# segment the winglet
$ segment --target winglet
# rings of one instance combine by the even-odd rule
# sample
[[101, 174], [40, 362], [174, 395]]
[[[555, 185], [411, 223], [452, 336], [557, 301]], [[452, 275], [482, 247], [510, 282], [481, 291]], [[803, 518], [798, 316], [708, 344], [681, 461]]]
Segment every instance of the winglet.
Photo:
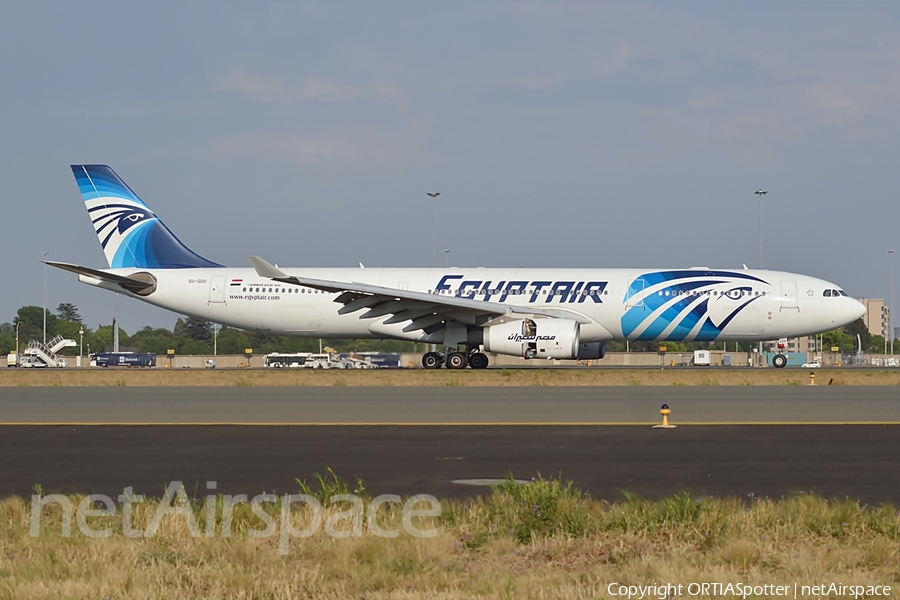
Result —
[[256, 256], [250, 256], [249, 260], [259, 276], [281, 282], [299, 285], [299, 281], [297, 277], [286, 274], [276, 266], [269, 263], [260, 257]]
[[273, 279], [278, 278], [287, 278], [289, 276], [275, 266], [269, 263], [260, 257], [256, 256], [250, 256], [249, 260], [259, 276], [261, 277]]

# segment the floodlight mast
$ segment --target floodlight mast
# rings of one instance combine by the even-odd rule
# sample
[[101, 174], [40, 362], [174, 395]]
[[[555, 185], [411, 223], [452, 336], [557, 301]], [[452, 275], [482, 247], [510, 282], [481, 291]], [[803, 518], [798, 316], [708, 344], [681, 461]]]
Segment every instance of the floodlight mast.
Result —
[[432, 267], [436, 266], [435, 265], [435, 250], [436, 246], [435, 239], [435, 211], [436, 197], [440, 195], [440, 192], [430, 192], [426, 194], [432, 198]]
[[767, 194], [767, 190], [758, 189], [755, 193], [759, 198], [759, 268], [763, 269], [763, 235], [762, 206], [762, 202], [763, 196]]
[[[759, 198], [759, 269], [763, 269], [763, 234], [762, 203], [763, 196], [767, 194], [767, 190], [760, 189], [754, 192]], [[760, 366], [762, 363], [762, 342], [760, 341], [758, 345], [758, 359]]]
[[[435, 267], [436, 244], [435, 227], [435, 211], [436, 199], [440, 194], [440, 192], [428, 192], [427, 194], [432, 200], [432, 267]], [[435, 352], [436, 348], [436, 344], [431, 344], [431, 352]]]
[[888, 252], [891, 258], [891, 305], [888, 309], [888, 337], [891, 341], [891, 356], [894, 356], [894, 250], [892, 247]]

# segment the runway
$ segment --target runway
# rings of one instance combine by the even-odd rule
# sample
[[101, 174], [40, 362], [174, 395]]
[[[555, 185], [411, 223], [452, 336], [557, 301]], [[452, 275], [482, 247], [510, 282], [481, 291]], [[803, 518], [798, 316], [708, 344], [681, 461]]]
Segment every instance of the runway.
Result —
[[[895, 387], [749, 387], [485, 388], [8, 388], [0, 391], [0, 496], [30, 494], [36, 483], [49, 492], [121, 494], [126, 486], [138, 493], [159, 496], [169, 481], [182, 481], [191, 494], [205, 495], [207, 481], [215, 481], [217, 493], [245, 494], [297, 492], [296, 478], [308, 480], [330, 467], [351, 484], [360, 477], [370, 493], [429, 493], [448, 498], [487, 493], [487, 488], [454, 484], [453, 480], [562, 475], [595, 497], [614, 501], [628, 491], [655, 498], [685, 491], [698, 495], [771, 496], [812, 491], [827, 497], [853, 497], [869, 503], [900, 502], [900, 471], [894, 458], [900, 453], [900, 408]], [[671, 405], [674, 430], [650, 429], [663, 402]]]
[[562, 475], [595, 497], [615, 501], [626, 490], [654, 498], [686, 491], [696, 495], [779, 496], [800, 491], [813, 491], [827, 497], [853, 497], [869, 503], [900, 502], [900, 471], [895, 460], [900, 450], [900, 426], [690, 426], [664, 431], [642, 426], [296, 426], [290, 427], [236, 426], [6, 426], [0, 427], [0, 495], [30, 495], [36, 483], [46, 492], [121, 494], [128, 485], [137, 493], [160, 496], [168, 481], [182, 481], [190, 494], [206, 495], [206, 481], [216, 481], [216, 492], [231, 494], [297, 493], [295, 478], [311, 481], [313, 473], [324, 473], [328, 466], [351, 484], [361, 478], [370, 494], [432, 494], [442, 497], [460, 497], [486, 493], [487, 489], [450, 483], [457, 479], [548, 476]]
[[518, 424], [646, 424], [659, 420], [658, 410], [664, 402], [672, 408], [671, 421], [684, 424], [825, 423], [900, 423], [900, 405], [897, 386], [826, 386], [590, 387], [280, 387], [198, 388], [154, 387], [108, 388], [68, 387], [0, 388], [0, 424], [417, 424], [456, 424], [479, 425]]

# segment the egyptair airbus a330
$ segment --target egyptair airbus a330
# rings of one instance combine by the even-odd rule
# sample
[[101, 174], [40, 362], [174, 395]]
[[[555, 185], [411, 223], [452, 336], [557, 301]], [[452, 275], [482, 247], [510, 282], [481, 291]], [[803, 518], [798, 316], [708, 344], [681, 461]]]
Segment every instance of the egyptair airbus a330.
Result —
[[[488, 352], [534, 359], [602, 359], [610, 340], [679, 341], [757, 341], [811, 335], [850, 323], [864, 314], [864, 306], [829, 281], [786, 272], [700, 268], [652, 269], [407, 268], [280, 268], [254, 255], [249, 258], [252, 268], [226, 267], [201, 257], [183, 244], [109, 166], [101, 165], [73, 165], [72, 170], [110, 268], [100, 269], [50, 261], [46, 263], [78, 274], [81, 282], [127, 295], [171, 311], [238, 328], [300, 337], [405, 340], [442, 345], [445, 351], [426, 353], [422, 361], [425, 368], [478, 369], [488, 367]], [[786, 358], [779, 354], [773, 360], [774, 366], [785, 366]]]

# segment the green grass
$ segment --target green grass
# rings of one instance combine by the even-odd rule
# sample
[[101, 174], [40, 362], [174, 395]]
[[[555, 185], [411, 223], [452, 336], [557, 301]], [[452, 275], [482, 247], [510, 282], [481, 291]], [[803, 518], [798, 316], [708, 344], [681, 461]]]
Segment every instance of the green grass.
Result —
[[361, 497], [369, 498], [362, 480], [358, 478], [355, 487], [351, 490], [348, 483], [344, 481], [328, 466], [324, 475], [317, 473], [313, 474], [314, 484], [307, 484], [305, 480], [295, 479], [301, 494], [306, 494], [314, 497], [321, 503], [327, 506], [331, 497], [339, 495], [354, 494]]

